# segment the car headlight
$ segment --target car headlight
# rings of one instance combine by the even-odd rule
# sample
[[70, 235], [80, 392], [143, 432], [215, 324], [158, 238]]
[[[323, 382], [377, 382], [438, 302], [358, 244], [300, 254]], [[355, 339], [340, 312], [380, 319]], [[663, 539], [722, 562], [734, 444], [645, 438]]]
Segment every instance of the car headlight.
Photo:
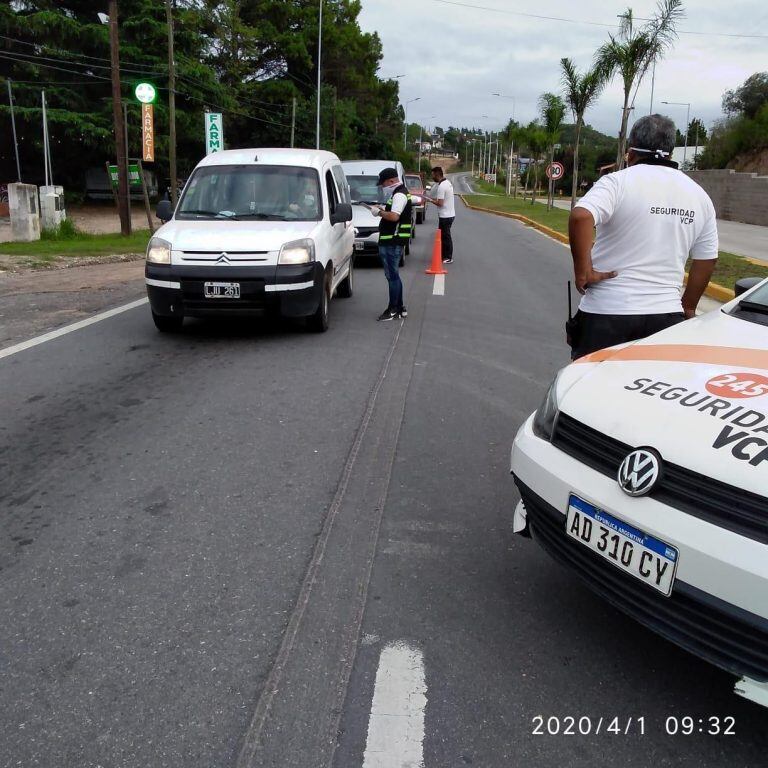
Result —
[[278, 264], [293, 265], [309, 263], [315, 261], [315, 246], [313, 241], [309, 239], [304, 239], [284, 244], [281, 248], [278, 259]]
[[415, 195], [412, 198], [414, 204], [419, 205], [421, 205], [423, 201], [421, 196]]
[[158, 264], [171, 264], [171, 243], [159, 237], [151, 237], [147, 248], [146, 257], [147, 262]]
[[536, 435], [544, 440], [551, 441], [554, 429], [555, 421], [559, 411], [559, 404], [557, 394], [557, 387], [560, 374], [558, 373], [555, 377], [547, 392], [541, 405], [536, 412], [533, 423], [533, 430]]

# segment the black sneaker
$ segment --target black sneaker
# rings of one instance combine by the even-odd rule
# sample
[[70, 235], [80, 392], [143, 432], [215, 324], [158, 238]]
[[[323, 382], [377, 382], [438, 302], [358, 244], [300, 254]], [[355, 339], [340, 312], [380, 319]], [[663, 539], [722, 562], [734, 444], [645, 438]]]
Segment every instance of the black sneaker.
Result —
[[387, 308], [377, 319], [379, 321], [390, 321], [396, 318], [398, 313]]
[[452, 263], [453, 261], [452, 257], [447, 259], [443, 259], [443, 263], [446, 264]]
[[398, 314], [400, 318], [407, 318], [408, 314], [406, 307], [402, 306], [398, 311]]

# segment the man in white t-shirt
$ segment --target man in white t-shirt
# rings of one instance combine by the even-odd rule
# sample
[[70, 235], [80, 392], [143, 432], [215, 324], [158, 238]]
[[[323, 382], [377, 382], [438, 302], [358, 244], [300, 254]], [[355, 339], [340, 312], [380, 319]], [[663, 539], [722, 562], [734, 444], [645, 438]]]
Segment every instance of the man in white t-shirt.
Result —
[[[577, 314], [567, 326], [573, 359], [606, 347], [643, 338], [695, 315], [697, 305], [711, 277], [718, 255], [718, 236], [714, 206], [706, 192], [669, 160], [675, 141], [675, 126], [669, 118], [656, 114], [643, 117], [635, 123], [629, 137], [628, 168], [602, 177], [571, 211], [569, 233], [576, 287], [583, 296]], [[681, 297], [686, 261], [692, 258], [687, 285]], [[598, 229], [593, 246], [593, 230]]]
[[441, 232], [442, 263], [453, 263], [453, 246], [451, 232], [451, 228], [455, 218], [454, 192], [452, 184], [444, 175], [441, 167], [434, 167], [432, 171], [433, 185], [429, 196], [424, 197], [425, 201], [433, 203], [438, 209], [438, 226]]

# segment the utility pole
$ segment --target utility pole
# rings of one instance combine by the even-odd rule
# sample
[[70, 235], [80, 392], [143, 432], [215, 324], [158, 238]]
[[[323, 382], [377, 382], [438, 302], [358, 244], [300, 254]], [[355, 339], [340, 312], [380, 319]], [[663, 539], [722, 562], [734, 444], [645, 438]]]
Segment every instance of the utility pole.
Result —
[[130, 205], [127, 160], [124, 142], [124, 127], [121, 94], [119, 59], [118, 17], [117, 0], [109, 0], [109, 28], [111, 63], [112, 98], [113, 102], [113, 123], [118, 171], [118, 203], [121, 226], [121, 235], [130, 237], [131, 231]]
[[173, 0], [166, 0], [166, 11], [168, 31], [168, 58], [169, 80], [169, 160], [170, 192], [171, 202], [174, 210], [177, 202], [177, 182], [176, 149], [175, 91], [174, 33], [173, 26], [172, 6]]
[[319, 0], [318, 42], [317, 67], [317, 100], [316, 123], [316, 149], [320, 150], [320, 133], [321, 87], [321, 73], [322, 51], [322, 22], [323, 0]]
[[292, 149], [295, 145], [295, 134], [296, 112], [297, 100], [295, 95], [292, 100], [292, 110], [291, 129], [291, 133], [290, 146]]
[[13, 99], [11, 83], [11, 79], [7, 78], [7, 84], [8, 94], [13, 136], [17, 171], [17, 181], [21, 183], [21, 176], [19, 155], [15, 119]]

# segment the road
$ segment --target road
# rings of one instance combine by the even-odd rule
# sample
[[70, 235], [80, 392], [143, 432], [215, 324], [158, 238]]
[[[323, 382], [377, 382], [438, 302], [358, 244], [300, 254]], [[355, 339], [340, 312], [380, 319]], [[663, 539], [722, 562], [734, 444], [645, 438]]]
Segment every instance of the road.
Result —
[[[765, 764], [765, 711], [732, 695], [733, 680], [643, 629], [597, 599], [531, 541], [511, 534], [511, 514], [518, 497], [508, 471], [510, 443], [520, 422], [537, 406], [554, 372], [566, 361], [563, 297], [570, 262], [566, 248], [515, 222], [460, 208], [454, 231], [456, 258], [443, 285], [424, 275], [435, 214], [420, 230], [404, 273], [409, 317], [403, 322], [375, 323], [387, 296], [379, 267], [360, 265], [354, 298], [333, 302], [330, 332], [314, 336], [289, 323], [189, 323], [179, 337], [158, 335], [143, 304], [0, 359], [0, 506], [3, 516], [0, 557], [0, 765], [124, 768], [256, 767], [533, 766], [755, 766]], [[622, 734], [536, 735], [536, 716], [618, 718]], [[665, 735], [665, 718], [678, 715], [735, 717], [737, 737]]]

